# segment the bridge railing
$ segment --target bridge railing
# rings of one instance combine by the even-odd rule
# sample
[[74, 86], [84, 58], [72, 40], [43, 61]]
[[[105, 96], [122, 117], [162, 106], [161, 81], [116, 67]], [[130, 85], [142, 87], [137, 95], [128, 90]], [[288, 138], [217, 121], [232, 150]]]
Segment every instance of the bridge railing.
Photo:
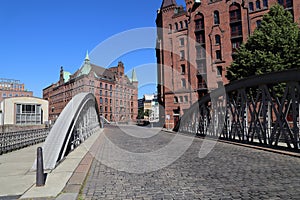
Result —
[[51, 129], [48, 128], [44, 129], [39, 129], [22, 131], [12, 132], [8, 132], [0, 133], [0, 155], [9, 152], [26, 147], [32, 145], [39, 143], [44, 142], [50, 130]]
[[197, 102], [183, 115], [177, 128], [180, 131], [205, 136], [213, 137], [247, 143], [259, 144], [273, 148], [281, 148], [299, 150], [300, 146], [299, 138], [300, 88], [300, 70], [289, 70], [287, 71], [268, 74], [248, 78], [229, 84], [210, 93], [203, 97]]

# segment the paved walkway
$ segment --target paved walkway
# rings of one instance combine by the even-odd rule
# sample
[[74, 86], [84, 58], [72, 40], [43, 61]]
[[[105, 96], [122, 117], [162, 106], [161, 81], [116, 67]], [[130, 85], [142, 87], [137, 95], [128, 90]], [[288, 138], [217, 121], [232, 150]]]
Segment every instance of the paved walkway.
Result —
[[[0, 156], [0, 199], [15, 199], [19, 198], [24, 199], [54, 199], [62, 192], [63, 192], [58, 199], [76, 199], [77, 195], [86, 175], [85, 171], [89, 170], [89, 162], [92, 158], [89, 159], [87, 153], [103, 130], [98, 131], [100, 132], [95, 133], [91, 136], [82, 144], [73, 151], [52, 171], [47, 171], [47, 177], [45, 186], [41, 187], [36, 187], [35, 185], [36, 173], [32, 169], [36, 156], [36, 150], [38, 146], [42, 146], [44, 144], [39, 144], [5, 154]], [[71, 188], [73, 188], [79, 185], [78, 191]], [[79, 183], [77, 179], [83, 176]], [[69, 186], [67, 189], [65, 185]]]
[[[104, 129], [104, 133], [100, 136], [92, 152], [95, 157], [84, 188], [80, 198], [85, 199], [300, 199], [300, 159], [295, 157], [219, 142], [215, 144], [212, 143], [213, 149], [199, 156], [199, 150], [206, 140], [196, 138], [180, 158], [176, 159], [176, 153], [180, 153], [190, 141], [186, 137], [181, 136], [177, 147], [172, 149], [172, 141], [176, 140], [175, 134], [171, 134], [164, 132], [159, 132], [155, 129], [144, 129], [133, 127], [111, 128]], [[168, 165], [169, 160], [165, 162], [159, 157], [164, 158], [163, 152], [156, 150], [163, 149], [175, 160]], [[154, 169], [166, 165], [165, 167], [156, 170]], [[152, 163], [147, 161], [152, 159]], [[150, 157], [149, 152], [153, 153]]]

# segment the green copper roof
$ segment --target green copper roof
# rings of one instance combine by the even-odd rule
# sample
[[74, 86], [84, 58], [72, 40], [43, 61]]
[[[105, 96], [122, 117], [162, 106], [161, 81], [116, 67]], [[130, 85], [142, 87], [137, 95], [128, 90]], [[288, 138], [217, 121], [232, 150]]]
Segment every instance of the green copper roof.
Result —
[[85, 60], [88, 61], [90, 61], [89, 54], [87, 50]]
[[69, 81], [71, 74], [70, 72], [64, 71], [63, 74], [64, 82], [65, 82]]
[[137, 77], [135, 70], [134, 68], [132, 71], [132, 82], [138, 82]]
[[90, 72], [92, 67], [91, 66], [89, 57], [88, 52], [87, 50], [86, 56], [84, 62], [84, 64], [81, 69], [80, 72], [77, 77], [81, 76], [82, 75], [88, 75]]
[[85, 75], [89, 74], [90, 70], [91, 72], [91, 67], [90, 63], [84, 63], [84, 65], [81, 70], [80, 75], [85, 74]]

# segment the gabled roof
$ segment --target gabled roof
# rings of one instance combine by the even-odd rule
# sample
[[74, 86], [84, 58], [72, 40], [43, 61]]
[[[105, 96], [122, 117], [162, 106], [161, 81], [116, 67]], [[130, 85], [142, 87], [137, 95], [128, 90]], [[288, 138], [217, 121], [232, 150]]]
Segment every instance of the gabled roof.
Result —
[[92, 64], [91, 65], [92, 69], [90, 70], [92, 71], [98, 76], [96, 77], [101, 77], [114, 80], [114, 73], [112, 72], [108, 69]]
[[173, 5], [177, 5], [176, 0], [163, 0], [161, 7], [161, 8], [165, 8]]

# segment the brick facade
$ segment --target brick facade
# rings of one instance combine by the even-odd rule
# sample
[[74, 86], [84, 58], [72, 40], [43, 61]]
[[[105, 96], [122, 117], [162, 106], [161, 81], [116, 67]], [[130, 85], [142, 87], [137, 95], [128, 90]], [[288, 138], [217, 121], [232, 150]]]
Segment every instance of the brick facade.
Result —
[[34, 92], [25, 90], [25, 86], [24, 83], [20, 83], [20, 81], [18, 80], [8, 79], [0, 78], [0, 103], [4, 98], [17, 97], [22, 97], [20, 96], [28, 97], [32, 97], [33, 95], [33, 93]]
[[296, 0], [199, 0], [186, 0], [186, 7], [178, 5], [175, 0], [163, 0], [161, 8], [158, 12], [156, 21], [157, 27], [157, 48], [156, 52], [158, 67], [158, 99], [161, 106], [160, 115], [161, 123], [165, 124], [166, 127], [173, 128], [186, 109], [205, 94], [229, 82], [225, 79], [226, 69], [232, 63], [232, 53], [244, 42], [260, 23], [264, 14], [267, 13], [270, 7], [278, 2], [293, 14], [294, 21], [300, 24], [300, 1]]
[[89, 92], [95, 95], [99, 108], [100, 114], [108, 120], [114, 122], [125, 122], [136, 121], [138, 110], [138, 81], [130, 79], [124, 74], [124, 64], [120, 61], [117, 66], [106, 69], [90, 63], [89, 58], [87, 57], [83, 66], [73, 74], [66, 72], [61, 67], [60, 76], [60, 80], [56, 83], [49, 86], [43, 89], [43, 98], [49, 101], [49, 120], [55, 121], [63, 109], [72, 98], [75, 95], [82, 92]]

